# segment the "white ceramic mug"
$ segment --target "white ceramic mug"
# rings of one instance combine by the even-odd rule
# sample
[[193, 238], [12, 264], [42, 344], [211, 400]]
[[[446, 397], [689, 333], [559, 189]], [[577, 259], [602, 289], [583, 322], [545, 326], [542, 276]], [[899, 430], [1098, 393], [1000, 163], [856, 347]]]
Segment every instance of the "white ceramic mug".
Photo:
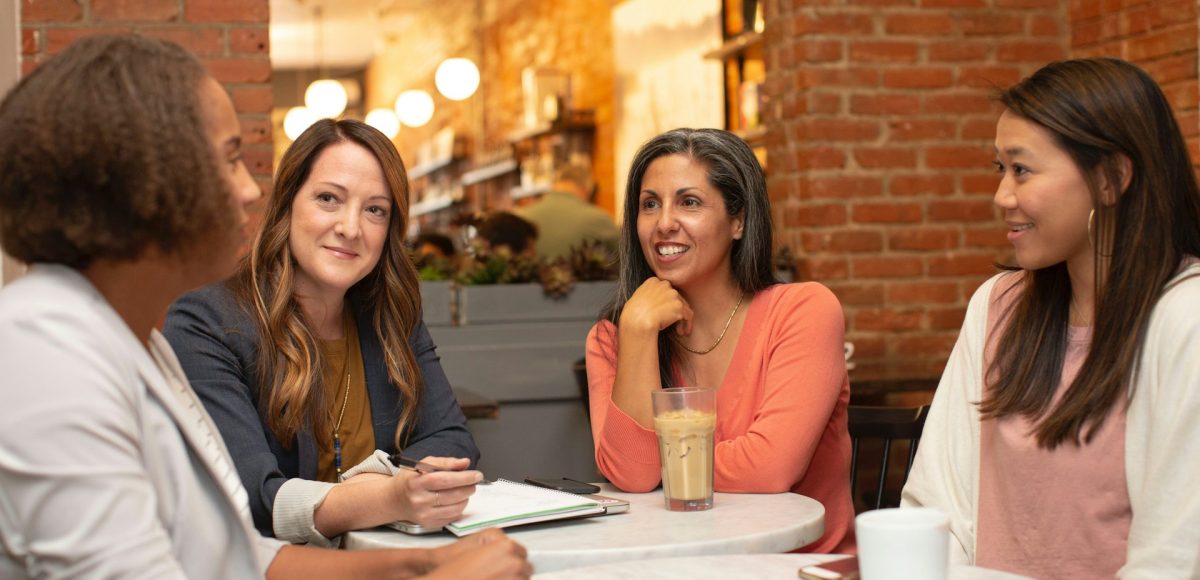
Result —
[[860, 572], [864, 580], [943, 580], [947, 577], [948, 556], [949, 519], [945, 513], [935, 508], [892, 508], [865, 512], [856, 517], [856, 532]]

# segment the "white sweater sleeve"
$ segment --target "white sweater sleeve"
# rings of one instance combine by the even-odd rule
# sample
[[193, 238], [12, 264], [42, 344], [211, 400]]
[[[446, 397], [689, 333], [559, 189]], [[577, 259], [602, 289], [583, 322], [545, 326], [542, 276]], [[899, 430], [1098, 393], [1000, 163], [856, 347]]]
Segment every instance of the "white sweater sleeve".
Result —
[[1192, 277], [1170, 288], [1156, 306], [1147, 330], [1134, 390], [1127, 413], [1126, 448], [1126, 471], [1132, 518], [1125, 565], [1117, 574], [1121, 579], [1166, 578], [1200, 578], [1200, 481], [1200, 275], [1200, 266], [1191, 266]]
[[977, 403], [981, 396], [988, 304], [994, 285], [1001, 274], [990, 279], [978, 288], [970, 301], [960, 335], [953, 349], [934, 397], [911, 473], [903, 490], [901, 505], [935, 507], [947, 513], [950, 520], [950, 561], [956, 564], [972, 564], [975, 557], [975, 543], [980, 424]]

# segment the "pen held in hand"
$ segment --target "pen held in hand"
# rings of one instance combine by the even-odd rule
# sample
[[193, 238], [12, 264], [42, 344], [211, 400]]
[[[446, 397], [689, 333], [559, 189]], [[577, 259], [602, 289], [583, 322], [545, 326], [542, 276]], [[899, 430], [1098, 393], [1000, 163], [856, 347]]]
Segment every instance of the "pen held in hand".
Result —
[[[424, 474], [441, 471], [447, 471], [447, 469], [425, 462], [406, 457], [399, 453], [389, 455], [389, 461], [395, 466], [400, 469], [416, 471], [421, 474]], [[480, 484], [484, 484], [491, 483], [484, 478], [481, 478]]]

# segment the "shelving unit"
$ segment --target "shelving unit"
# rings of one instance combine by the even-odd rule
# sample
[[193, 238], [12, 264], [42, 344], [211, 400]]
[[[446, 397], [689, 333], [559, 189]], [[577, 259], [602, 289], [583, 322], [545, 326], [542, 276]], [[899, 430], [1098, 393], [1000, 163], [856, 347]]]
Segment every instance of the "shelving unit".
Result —
[[761, 88], [765, 80], [765, 65], [763, 47], [761, 0], [723, 0], [725, 42], [718, 48], [706, 54], [706, 58], [722, 61], [724, 69], [724, 86], [726, 106], [726, 128], [742, 137], [751, 146], [763, 167], [767, 166], [765, 142], [766, 129], [762, 121], [761, 111], [765, 110], [765, 97]]

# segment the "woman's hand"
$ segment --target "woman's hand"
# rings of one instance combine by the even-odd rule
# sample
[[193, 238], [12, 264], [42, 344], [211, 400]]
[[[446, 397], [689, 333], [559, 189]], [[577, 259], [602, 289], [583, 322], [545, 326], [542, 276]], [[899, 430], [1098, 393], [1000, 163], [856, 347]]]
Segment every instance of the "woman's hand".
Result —
[[426, 527], [439, 528], [460, 518], [477, 483], [484, 479], [481, 472], [467, 469], [470, 460], [463, 458], [427, 457], [420, 461], [439, 467], [444, 470], [420, 474], [410, 470], [401, 470], [392, 478], [397, 501], [402, 513], [398, 519], [408, 520]]
[[464, 578], [491, 580], [523, 579], [531, 576], [533, 570], [531, 565], [527, 560], [525, 548], [511, 539], [498, 529], [489, 529], [466, 537], [454, 543], [431, 550], [431, 558], [434, 569], [426, 578], [432, 579], [437, 578], [455, 579]]
[[654, 277], [650, 277], [642, 283], [626, 303], [622, 311], [618, 327], [622, 330], [654, 335], [672, 325], [676, 325], [676, 331], [681, 337], [691, 334], [693, 314], [691, 307], [679, 292], [667, 281]]

